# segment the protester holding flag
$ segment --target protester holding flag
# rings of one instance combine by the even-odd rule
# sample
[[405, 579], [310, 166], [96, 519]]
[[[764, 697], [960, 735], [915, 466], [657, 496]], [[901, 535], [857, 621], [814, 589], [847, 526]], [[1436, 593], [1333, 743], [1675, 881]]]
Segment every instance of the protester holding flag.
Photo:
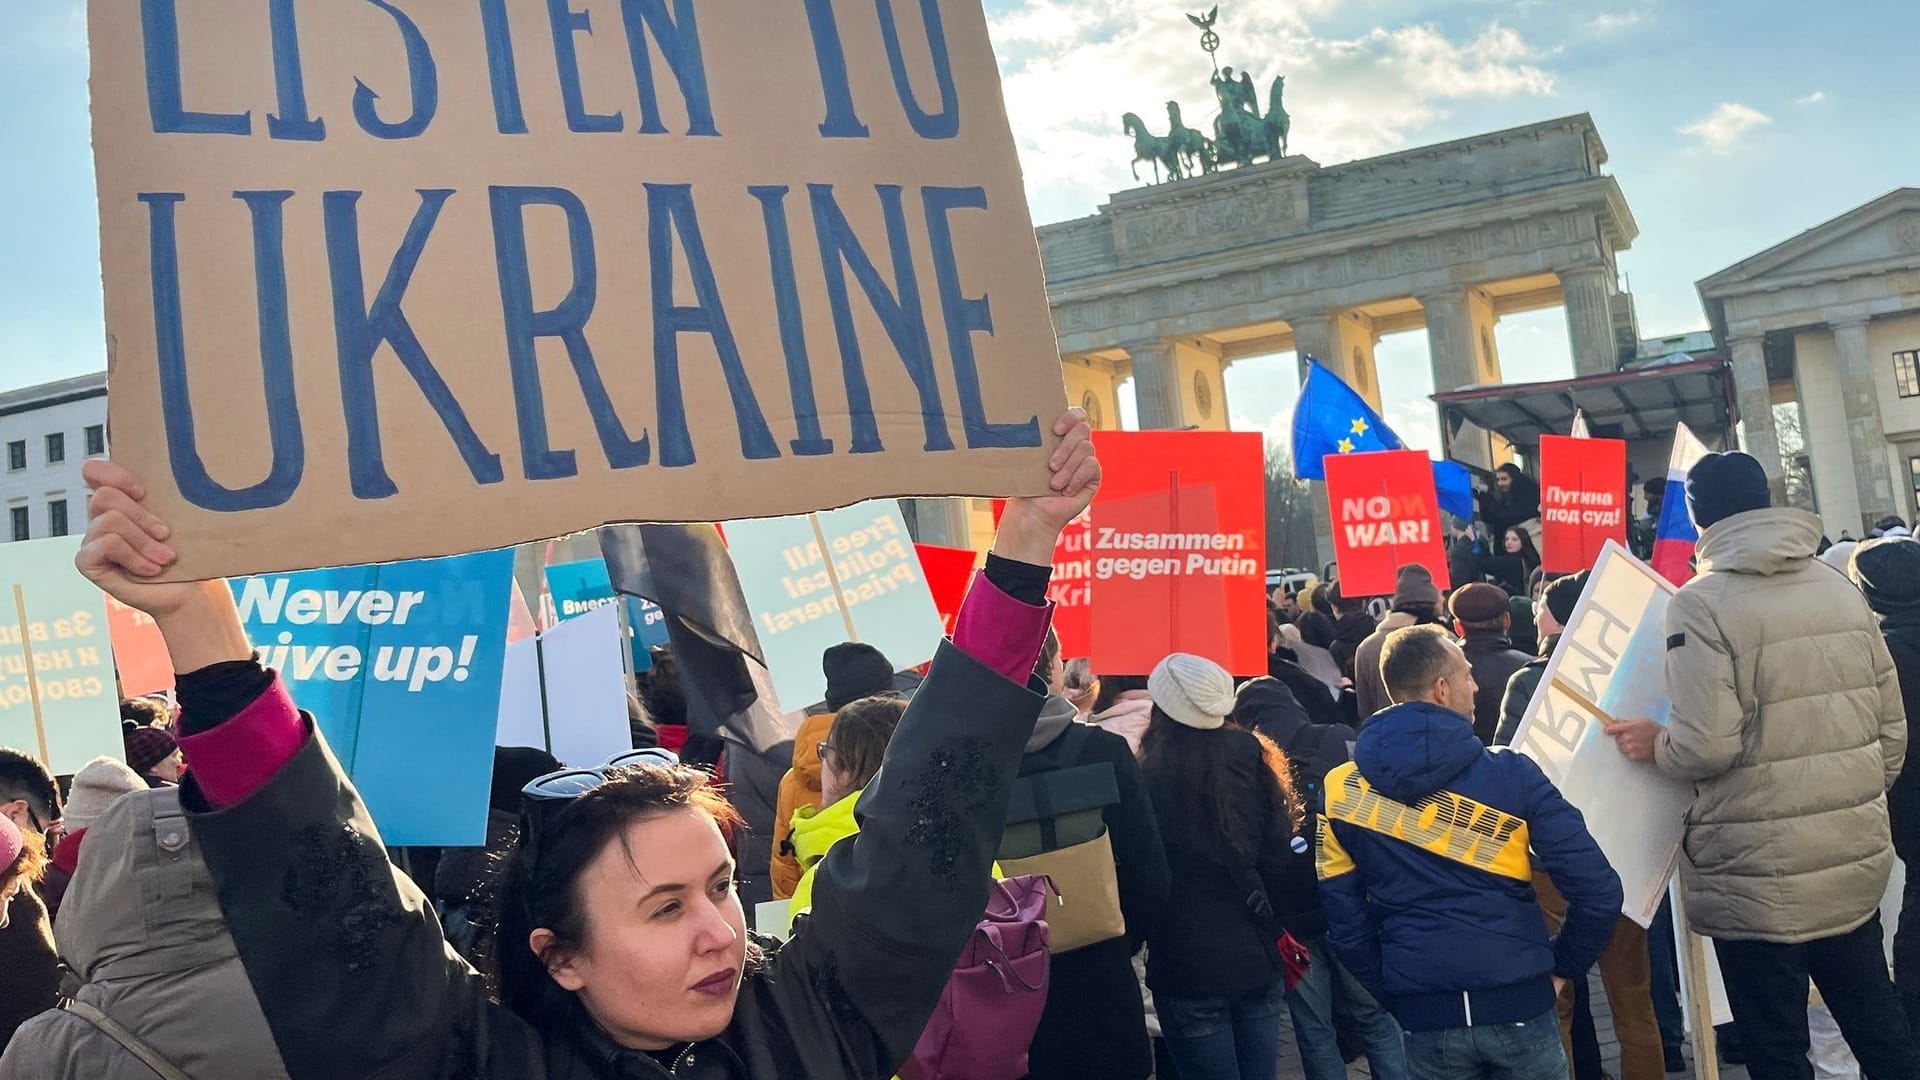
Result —
[[[1306, 357], [1308, 369], [1294, 413], [1292, 450], [1295, 475], [1302, 480], [1326, 480], [1324, 461], [1328, 456], [1406, 449], [1406, 444], [1384, 421], [1366, 399], [1332, 371], [1311, 357]], [[1453, 461], [1436, 461], [1432, 465], [1437, 499], [1440, 509], [1464, 521], [1474, 517], [1474, 498], [1471, 475], [1465, 467]]]
[[786, 945], [770, 950], [748, 940], [726, 836], [739, 820], [700, 771], [662, 766], [562, 772], [531, 783], [505, 906], [523, 933], [505, 929], [504, 1008], [487, 1003], [483, 983], [448, 951], [418, 889], [391, 867], [354, 789], [273, 673], [258, 665], [225, 583], [154, 583], [176, 557], [138, 479], [111, 462], [88, 462], [90, 529], [77, 563], [108, 594], [156, 618], [177, 667], [190, 780], [183, 794], [236, 940], [291, 1074], [302, 1076], [621, 1078], [671, 1071], [681, 1077], [879, 1076], [908, 1058], [986, 901], [988, 867], [1006, 818], [1011, 782], [1043, 699], [1025, 687], [1046, 628], [1049, 565], [1060, 530], [1088, 506], [1101, 478], [1084, 415], [1075, 409], [1055, 425], [1052, 496], [1011, 500], [995, 549], [895, 738], [890, 767], [863, 794], [861, 835], [829, 856], [817, 879], [812, 919]]
[[[1850, 572], [1877, 616], [1895, 665], [1911, 733], [1914, 719], [1920, 716], [1920, 543], [1908, 538], [1884, 538], [1859, 546], [1852, 558]], [[1908, 762], [1887, 795], [1893, 848], [1906, 866], [1905, 887], [1894, 944], [1895, 983], [1913, 1031], [1920, 1036], [1920, 767]]]
[[1495, 468], [1493, 486], [1479, 497], [1479, 517], [1495, 537], [1502, 537], [1510, 529], [1520, 528], [1536, 538], [1540, 534], [1540, 485], [1513, 463], [1505, 463]]
[[1667, 725], [1640, 718], [1606, 725], [1623, 755], [1694, 785], [1697, 795], [1687, 817], [1680, 868], [1686, 914], [1695, 932], [1713, 938], [1751, 1075], [1757, 1080], [1804, 1077], [1810, 1038], [1806, 1007], [1811, 976], [1865, 1071], [1877, 1080], [1920, 1078], [1920, 1057], [1886, 970], [1879, 910], [1893, 863], [1886, 797], [1906, 758], [1907, 726], [1895, 667], [1876, 620], [1857, 589], [1814, 558], [1822, 526], [1810, 512], [1771, 507], [1770, 483], [1757, 460], [1743, 453], [1703, 456], [1687, 474], [1685, 504], [1699, 535], [1697, 558], [1701, 573], [1674, 595], [1666, 618], [1666, 683], [1672, 706]]

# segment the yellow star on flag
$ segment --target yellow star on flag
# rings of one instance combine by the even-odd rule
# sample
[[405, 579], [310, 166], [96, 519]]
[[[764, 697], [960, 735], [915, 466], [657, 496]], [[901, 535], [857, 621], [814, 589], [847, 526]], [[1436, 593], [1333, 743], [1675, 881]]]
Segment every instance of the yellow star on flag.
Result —
[[1349, 454], [1354, 451], [1355, 443], [1350, 439], [1343, 439], [1337, 444], [1340, 454]]
[[1363, 418], [1357, 418], [1352, 422], [1351, 429], [1353, 436], [1363, 436], [1368, 431], [1369, 426]]

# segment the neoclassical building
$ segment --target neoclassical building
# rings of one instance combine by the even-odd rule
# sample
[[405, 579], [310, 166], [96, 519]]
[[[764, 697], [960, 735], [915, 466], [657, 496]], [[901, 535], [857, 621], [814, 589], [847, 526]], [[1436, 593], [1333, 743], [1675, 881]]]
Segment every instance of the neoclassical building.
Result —
[[1920, 188], [1906, 187], [1840, 215], [1706, 278], [1697, 285], [1716, 340], [1731, 364], [1745, 448], [1759, 458], [1776, 485], [1776, 496], [1818, 511], [1833, 538], [1845, 532], [1859, 538], [1881, 517], [1896, 514], [1911, 524], [1920, 510]]

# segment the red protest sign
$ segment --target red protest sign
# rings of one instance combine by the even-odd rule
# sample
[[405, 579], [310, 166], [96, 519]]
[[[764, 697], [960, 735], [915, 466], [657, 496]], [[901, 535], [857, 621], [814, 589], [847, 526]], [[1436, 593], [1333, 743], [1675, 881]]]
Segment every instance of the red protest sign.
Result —
[[1097, 432], [1093, 438], [1105, 471], [1080, 559], [1089, 568], [1092, 600], [1091, 657], [1095, 671], [1105, 674], [1145, 674], [1170, 652], [1187, 652], [1211, 658], [1236, 675], [1264, 674], [1267, 668], [1264, 598], [1265, 529], [1264, 446], [1258, 433], [1190, 432]]
[[109, 634], [122, 697], [130, 697], [174, 689], [174, 673], [170, 655], [155, 622], [150, 615], [106, 597]]
[[972, 549], [916, 544], [915, 548], [934, 603], [942, 619], [946, 634], [952, 636], [959, 609], [971, 582], [978, 557]]
[[1393, 593], [1399, 568], [1413, 563], [1425, 566], [1443, 591], [1450, 585], [1440, 527], [1431, 459], [1420, 451], [1385, 451], [1328, 456], [1325, 463], [1339, 581], [1345, 596], [1387, 595]]
[[[1091, 614], [1092, 602], [1090, 582], [1091, 566], [1088, 555], [1091, 538], [1091, 514], [1089, 510], [1070, 523], [1057, 541], [1053, 561], [1053, 573], [1048, 592], [1049, 599], [1055, 606], [1052, 625], [1061, 642], [1063, 659], [1085, 658], [1091, 656]], [[994, 502], [994, 521], [997, 528], [1005, 506], [1005, 499]]]
[[1542, 569], [1549, 573], [1574, 573], [1594, 566], [1606, 541], [1611, 538], [1624, 546], [1627, 542], [1627, 444], [1621, 440], [1542, 435], [1540, 447], [1541, 477]]

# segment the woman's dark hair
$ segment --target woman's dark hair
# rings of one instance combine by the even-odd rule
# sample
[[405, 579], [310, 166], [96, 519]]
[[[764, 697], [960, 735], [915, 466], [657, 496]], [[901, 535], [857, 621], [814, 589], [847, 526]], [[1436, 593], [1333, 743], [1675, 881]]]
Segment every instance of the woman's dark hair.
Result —
[[1099, 690], [1092, 709], [1095, 714], [1105, 712], [1116, 704], [1121, 694], [1138, 690], [1143, 691], [1148, 689], [1148, 677], [1141, 675], [1102, 675], [1099, 681]]
[[1157, 811], [1165, 821], [1175, 822], [1181, 842], [1227, 865], [1250, 865], [1258, 859], [1265, 824], [1297, 833], [1303, 819], [1301, 803], [1293, 791], [1290, 763], [1276, 745], [1254, 733], [1262, 766], [1249, 772], [1238, 763], [1254, 750], [1243, 737], [1249, 733], [1238, 727], [1203, 731], [1182, 725], [1156, 706], [1141, 745], [1141, 769]]
[[[603, 785], [559, 807], [547, 807], [536, 836], [528, 837], [529, 820], [523, 812], [522, 839], [509, 865], [503, 894], [498, 957], [502, 1003], [536, 1028], [551, 1032], [576, 1021], [582, 1008], [576, 996], [555, 983], [543, 958], [533, 954], [528, 943], [533, 930], [545, 928], [554, 934], [548, 955], [556, 958], [583, 948], [590, 933], [582, 893], [584, 871], [610, 844], [619, 843], [631, 863], [636, 856], [626, 840], [629, 827], [655, 817], [688, 810], [713, 817], [731, 848], [743, 820], [704, 772], [686, 767], [642, 765], [623, 768]], [[748, 966], [758, 962], [757, 949], [749, 942]]]
[[1062, 646], [1056, 631], [1050, 626], [1043, 642], [1033, 670], [1033, 676], [1044, 683], [1050, 682], [1054, 666], [1061, 661]]
[[[1506, 535], [1518, 535], [1522, 549], [1516, 554], [1522, 559], [1528, 575], [1541, 564], [1541, 557], [1528, 530], [1517, 525], [1506, 529]], [[1500, 551], [1505, 552], [1505, 535], [1503, 535]]]
[[830, 727], [827, 739], [835, 764], [835, 769], [849, 793], [863, 789], [879, 770], [889, 743], [906, 709], [906, 700], [895, 693], [859, 699], [837, 712]]
[[22, 848], [11, 864], [0, 867], [0, 886], [7, 885], [17, 877], [29, 886], [39, 884], [50, 864], [45, 839], [41, 833], [28, 829], [21, 829]]

